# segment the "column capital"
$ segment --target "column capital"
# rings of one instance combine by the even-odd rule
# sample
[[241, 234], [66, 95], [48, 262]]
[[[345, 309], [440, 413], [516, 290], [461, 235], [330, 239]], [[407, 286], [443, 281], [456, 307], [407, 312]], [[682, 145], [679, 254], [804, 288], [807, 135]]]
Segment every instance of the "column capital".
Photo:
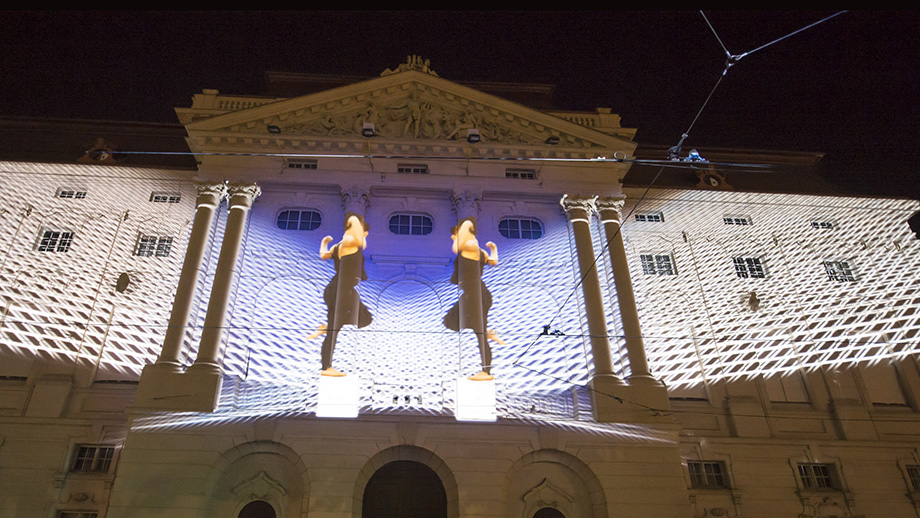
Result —
[[342, 200], [342, 206], [346, 213], [353, 212], [364, 216], [370, 204], [369, 193], [368, 189], [357, 186], [352, 186], [340, 189], [340, 193]]
[[618, 224], [622, 223], [622, 209], [625, 204], [625, 196], [619, 196], [617, 197], [605, 197], [596, 199], [595, 206], [601, 218], [602, 222], [614, 222]]
[[571, 221], [580, 220], [588, 222], [591, 214], [595, 209], [595, 203], [596, 197], [574, 196], [564, 195], [559, 202]]
[[230, 208], [238, 208], [249, 209], [254, 201], [261, 193], [259, 186], [254, 183], [248, 183], [246, 184], [229, 184], [227, 188], [230, 201]]
[[220, 203], [227, 193], [227, 186], [223, 183], [200, 183], [196, 185], [197, 195], [196, 206], [206, 206], [217, 207]]
[[451, 195], [452, 205], [458, 220], [467, 217], [478, 217], [481, 208], [482, 192], [469, 190], [454, 190]]

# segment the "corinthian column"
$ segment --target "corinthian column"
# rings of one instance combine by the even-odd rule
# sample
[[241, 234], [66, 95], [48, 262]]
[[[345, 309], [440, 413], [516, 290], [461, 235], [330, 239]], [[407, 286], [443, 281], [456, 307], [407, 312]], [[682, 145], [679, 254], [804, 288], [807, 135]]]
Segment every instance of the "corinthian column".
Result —
[[197, 357], [195, 363], [190, 369], [201, 369], [213, 372], [220, 372], [218, 357], [219, 346], [225, 323], [231, 290], [249, 210], [253, 202], [260, 195], [260, 188], [255, 184], [230, 185], [228, 190], [229, 202], [229, 213], [214, 278]]
[[482, 193], [473, 191], [455, 191], [452, 191], [451, 202], [458, 221], [467, 217], [478, 217], [481, 205]]
[[197, 186], [198, 194], [196, 202], [196, 210], [183, 264], [180, 275], [169, 322], [161, 352], [156, 362], [156, 366], [177, 372], [180, 370], [180, 354], [191, 311], [191, 307], [200, 272], [207, 241], [215, 211], [226, 193], [226, 185], [220, 184], [202, 184]]
[[366, 208], [370, 205], [369, 194], [366, 188], [354, 186], [341, 189], [340, 193], [342, 198], [342, 205], [346, 213], [353, 212], [362, 216], [366, 216]]
[[590, 228], [590, 218], [593, 211], [593, 198], [564, 196], [560, 202], [572, 225], [581, 278], [581, 283], [586, 311], [590, 341], [594, 362], [595, 376], [614, 377], [610, 349], [601, 289], [596, 267]]
[[621, 232], [622, 216], [621, 212], [625, 198], [617, 197], [599, 198], [595, 204], [603, 222], [614, 279], [631, 373], [629, 381], [652, 379], [648, 365], [627, 258]]

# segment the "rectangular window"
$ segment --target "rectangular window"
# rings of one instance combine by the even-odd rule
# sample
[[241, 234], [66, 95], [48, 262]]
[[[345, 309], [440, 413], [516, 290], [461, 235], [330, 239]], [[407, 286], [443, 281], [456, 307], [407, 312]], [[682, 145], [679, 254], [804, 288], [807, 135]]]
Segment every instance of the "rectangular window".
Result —
[[920, 491], [920, 465], [911, 465], [906, 467], [907, 474], [913, 491]]
[[312, 170], [316, 170], [318, 166], [317, 161], [310, 159], [305, 160], [287, 160], [287, 168], [293, 169]]
[[62, 198], [77, 199], [82, 199], [86, 198], [87, 192], [83, 190], [69, 189], [62, 188], [57, 191], [56, 197]]
[[798, 471], [802, 484], [803, 488], [810, 489], [834, 489], [837, 487], [834, 479], [832, 475], [832, 466], [828, 464], [798, 464]]
[[406, 174], [429, 174], [429, 169], [427, 165], [423, 164], [397, 164], [397, 173]]
[[53, 230], [45, 230], [42, 234], [37, 250], [43, 252], [68, 252], [73, 240], [74, 233], [72, 232]]
[[506, 178], [525, 179], [532, 180], [536, 178], [536, 171], [532, 169], [508, 168], [505, 173]]
[[811, 223], [811, 227], [815, 229], [835, 229], [836, 225], [833, 221], [829, 221], [813, 220]]
[[765, 272], [760, 258], [733, 257], [733, 262], [736, 274], [740, 278], [765, 278]]
[[727, 488], [724, 464], [718, 461], [688, 461], [688, 468], [690, 476], [691, 487], [696, 488]]
[[155, 256], [158, 257], [168, 257], [171, 250], [172, 241], [172, 237], [167, 236], [145, 235], [140, 235], [138, 239], [135, 255], [145, 257]]
[[856, 280], [855, 276], [848, 262], [844, 261], [824, 261], [822, 264], [829, 279], [839, 282], [855, 282]]
[[108, 446], [95, 446], [79, 445], [77, 450], [71, 470], [81, 472], [108, 472], [114, 455], [115, 448]]
[[640, 222], [654, 222], [658, 223], [663, 222], [663, 214], [660, 212], [654, 212], [650, 213], [639, 213], [634, 216], [635, 221]]
[[642, 254], [640, 257], [643, 273], [647, 275], [675, 275], [675, 272], [670, 255], [662, 255]]
[[741, 226], [745, 226], [752, 225], [752, 221], [750, 217], [742, 216], [724, 216], [723, 219], [724, 224], [729, 225]]
[[151, 194], [150, 201], [156, 203], [179, 203], [181, 199], [181, 194], [176, 193], [155, 192]]

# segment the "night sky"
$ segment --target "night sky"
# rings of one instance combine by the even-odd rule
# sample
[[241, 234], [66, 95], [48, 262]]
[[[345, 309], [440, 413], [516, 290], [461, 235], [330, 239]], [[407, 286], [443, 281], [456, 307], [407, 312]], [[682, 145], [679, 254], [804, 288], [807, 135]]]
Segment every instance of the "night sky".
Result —
[[556, 102], [562, 109], [593, 110], [600, 105], [622, 115], [624, 126], [638, 128], [638, 143], [674, 145], [693, 123], [685, 147], [732, 147], [826, 152], [824, 164], [838, 180], [852, 182], [867, 194], [905, 194], [920, 198], [920, 174], [911, 150], [920, 135], [920, 13], [912, 11], [850, 11], [761, 49], [753, 50], [831, 15], [835, 11], [708, 11], [704, 13], [731, 54], [754, 51], [731, 67], [705, 107], [699, 112], [725, 68], [726, 53], [699, 11], [368, 12], [364, 11], [202, 12], [68, 11], [60, 12], [1, 12], [4, 29], [0, 35], [0, 115], [176, 123], [173, 107], [190, 105], [192, 95], [208, 87], [230, 94], [262, 94], [265, 70], [372, 77], [403, 62], [410, 53], [423, 56], [443, 79], [462, 81], [534, 82], [556, 84]]

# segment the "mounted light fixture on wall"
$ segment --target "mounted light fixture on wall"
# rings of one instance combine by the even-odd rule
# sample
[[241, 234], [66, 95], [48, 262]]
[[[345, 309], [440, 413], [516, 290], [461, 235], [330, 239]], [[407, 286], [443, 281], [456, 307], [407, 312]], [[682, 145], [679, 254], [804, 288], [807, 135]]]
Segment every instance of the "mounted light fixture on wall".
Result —
[[375, 123], [363, 122], [362, 134], [364, 137], [368, 138], [375, 137], [376, 133]]
[[275, 125], [268, 125], [266, 128], [269, 134], [280, 134], [281, 132], [281, 128]]
[[547, 137], [545, 141], [546, 144], [550, 145], [554, 145], [559, 144], [560, 140], [559, 136], [552, 135], [548, 137]]
[[481, 139], [480, 134], [478, 129], [468, 129], [467, 132], [467, 142], [471, 144], [479, 143]]

